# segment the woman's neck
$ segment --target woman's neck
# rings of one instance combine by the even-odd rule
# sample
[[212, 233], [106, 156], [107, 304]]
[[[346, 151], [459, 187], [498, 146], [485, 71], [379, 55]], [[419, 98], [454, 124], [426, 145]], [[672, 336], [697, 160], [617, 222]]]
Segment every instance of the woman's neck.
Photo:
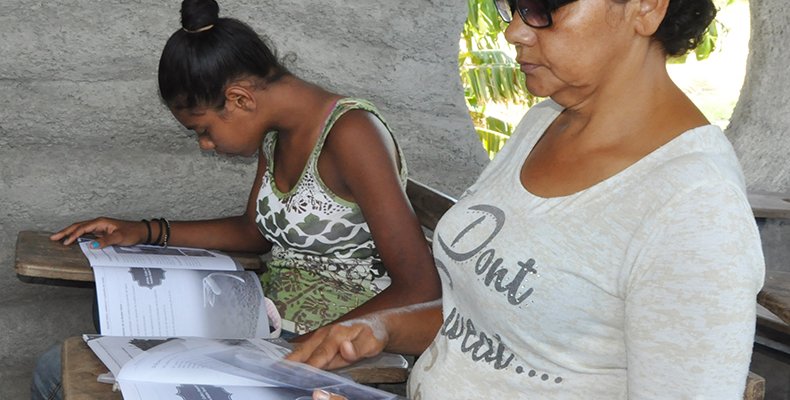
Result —
[[573, 104], [561, 104], [567, 107], [552, 126], [564, 135], [575, 135], [583, 147], [607, 147], [630, 140], [666, 142], [686, 130], [709, 123], [704, 116], [670, 78], [666, 69], [664, 52], [655, 50], [642, 54], [638, 60], [624, 60], [624, 66], [610, 75], [611, 79], [603, 84], [591, 95]]

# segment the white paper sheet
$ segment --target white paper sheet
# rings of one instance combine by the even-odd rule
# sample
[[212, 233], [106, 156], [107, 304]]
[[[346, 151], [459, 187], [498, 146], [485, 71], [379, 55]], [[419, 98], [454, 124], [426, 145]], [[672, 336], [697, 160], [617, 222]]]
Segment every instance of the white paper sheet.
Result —
[[269, 328], [260, 280], [255, 273], [248, 271], [219, 271], [143, 268], [96, 267], [93, 268], [97, 294], [100, 330], [103, 335], [124, 336], [195, 336], [221, 338], [269, 337]]

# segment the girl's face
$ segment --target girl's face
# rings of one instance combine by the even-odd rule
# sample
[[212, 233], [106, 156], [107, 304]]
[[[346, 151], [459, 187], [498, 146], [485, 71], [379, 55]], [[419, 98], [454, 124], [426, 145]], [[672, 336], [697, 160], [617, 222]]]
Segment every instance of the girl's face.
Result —
[[607, 85], [618, 72], [617, 68], [629, 53], [628, 49], [636, 43], [633, 30], [629, 28], [629, 14], [633, 13], [630, 4], [639, 2], [625, 2], [609, 0], [581, 0], [564, 5], [552, 13], [553, 25], [547, 28], [538, 29], [527, 26], [520, 17], [516, 16], [505, 31], [506, 40], [515, 46], [517, 53], [516, 59], [525, 75], [527, 88], [532, 94], [542, 97], [550, 97], [567, 108], [580, 104]]
[[186, 128], [196, 132], [199, 146], [202, 150], [213, 151], [219, 154], [236, 155], [247, 157], [253, 156], [258, 149], [263, 138], [262, 134], [253, 123], [253, 119], [243, 113], [226, 108], [219, 111], [213, 108], [198, 107], [190, 110], [179, 110], [171, 109], [172, 114]]

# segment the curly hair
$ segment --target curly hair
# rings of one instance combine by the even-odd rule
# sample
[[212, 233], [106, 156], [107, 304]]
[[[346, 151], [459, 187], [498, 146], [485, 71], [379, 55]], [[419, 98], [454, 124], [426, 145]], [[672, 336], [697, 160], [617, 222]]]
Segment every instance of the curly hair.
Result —
[[653, 37], [660, 42], [669, 56], [680, 56], [697, 47], [705, 31], [715, 17], [717, 12], [712, 0], [670, 0], [666, 14], [662, 22]]

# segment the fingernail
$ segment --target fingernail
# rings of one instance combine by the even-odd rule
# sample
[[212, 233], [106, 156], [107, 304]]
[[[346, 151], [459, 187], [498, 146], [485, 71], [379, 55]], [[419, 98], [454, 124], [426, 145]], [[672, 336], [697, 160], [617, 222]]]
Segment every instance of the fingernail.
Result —
[[314, 393], [313, 399], [316, 400], [330, 400], [330, 394], [327, 392], [323, 390], [316, 390]]
[[100, 247], [100, 244], [96, 241], [92, 241], [90, 245], [92, 249], [93, 248], [96, 249]]

